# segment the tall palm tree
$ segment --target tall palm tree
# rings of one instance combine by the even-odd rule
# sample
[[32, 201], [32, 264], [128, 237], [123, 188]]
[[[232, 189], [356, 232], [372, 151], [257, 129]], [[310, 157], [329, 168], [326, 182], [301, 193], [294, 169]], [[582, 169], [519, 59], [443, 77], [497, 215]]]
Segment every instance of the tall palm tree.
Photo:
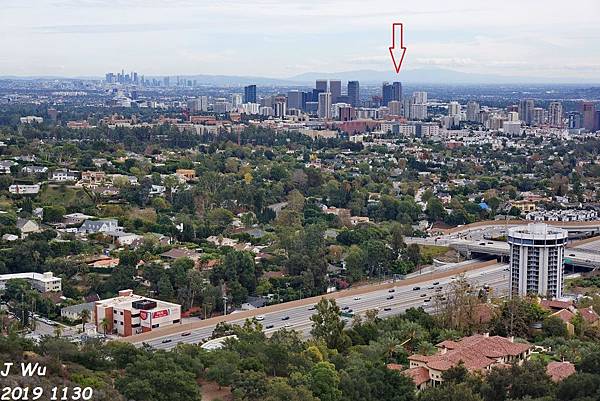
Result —
[[101, 324], [100, 324], [103, 330], [103, 334], [105, 334], [106, 335], [109, 325], [110, 324], [108, 319], [105, 317], [104, 317], [101, 322]]
[[80, 312], [79, 316], [82, 322], [82, 331], [85, 331], [85, 324], [89, 321], [90, 317], [90, 311], [86, 309], [84, 309]]

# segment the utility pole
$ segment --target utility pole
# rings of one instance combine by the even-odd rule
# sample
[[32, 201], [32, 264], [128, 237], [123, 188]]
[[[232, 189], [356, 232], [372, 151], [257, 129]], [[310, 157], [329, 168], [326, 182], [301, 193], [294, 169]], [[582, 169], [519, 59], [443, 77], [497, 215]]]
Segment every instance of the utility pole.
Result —
[[228, 299], [226, 295], [223, 296], [224, 306], [224, 316], [227, 315], [227, 301]]

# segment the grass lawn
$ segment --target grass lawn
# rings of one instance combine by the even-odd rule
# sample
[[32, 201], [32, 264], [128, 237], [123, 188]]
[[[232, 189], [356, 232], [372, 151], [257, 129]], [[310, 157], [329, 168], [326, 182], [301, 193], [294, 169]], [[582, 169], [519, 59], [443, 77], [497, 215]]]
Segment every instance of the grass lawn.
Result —
[[429, 245], [419, 245], [420, 251], [421, 251], [421, 255], [425, 258], [429, 257], [434, 258], [442, 255], [449, 251], [451, 248], [445, 246]]

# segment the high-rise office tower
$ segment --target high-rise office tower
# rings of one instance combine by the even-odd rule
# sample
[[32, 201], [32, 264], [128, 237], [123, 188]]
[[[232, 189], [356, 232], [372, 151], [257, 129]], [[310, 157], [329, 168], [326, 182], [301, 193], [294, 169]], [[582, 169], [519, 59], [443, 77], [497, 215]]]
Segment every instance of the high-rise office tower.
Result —
[[452, 101], [448, 103], [448, 116], [452, 116], [459, 115], [461, 111], [461, 108], [459, 103], [455, 101]]
[[594, 102], [585, 101], [581, 103], [581, 110], [583, 117], [583, 128], [590, 132], [594, 132], [599, 128], [596, 125], [596, 110]]
[[541, 126], [545, 124], [547, 119], [546, 111], [543, 108], [539, 107], [534, 107], [532, 115], [532, 124], [536, 126]]
[[319, 118], [330, 119], [332, 118], [332, 98], [330, 92], [322, 92], [324, 93], [319, 93], [318, 98], [318, 114]]
[[170, 77], [166, 76], [164, 77], [163, 78], [163, 86], [167, 87], [170, 86]]
[[387, 106], [390, 101], [394, 100], [394, 90], [392, 85], [385, 81], [382, 85], [382, 106]]
[[524, 99], [520, 101], [518, 111], [520, 120], [524, 122], [527, 125], [531, 125], [533, 121], [533, 110], [535, 106], [533, 99]]
[[479, 122], [480, 106], [478, 102], [474, 101], [469, 101], [467, 104], [466, 117], [467, 121], [475, 122]]
[[403, 116], [407, 119], [411, 119], [411, 110], [412, 106], [414, 103], [414, 97], [411, 96], [404, 99], [403, 98], [402, 104]]
[[244, 103], [257, 103], [257, 89], [256, 85], [249, 85], [245, 87], [244, 88]]
[[303, 92], [296, 90], [292, 90], [288, 92], [287, 97], [287, 108], [290, 109], [294, 109], [303, 110], [304, 108], [303, 104], [305, 103], [305, 101], [303, 102], [304, 96], [304, 92]]
[[561, 298], [563, 286], [564, 251], [568, 238], [568, 231], [549, 226], [543, 223], [531, 223], [526, 226], [510, 228], [508, 232], [508, 237], [510, 264], [510, 294], [520, 296], [533, 295], [546, 296], [552, 298]]
[[336, 103], [338, 102], [340, 97], [341, 97], [341, 81], [339, 80], [330, 80], [329, 83], [329, 92], [331, 93], [332, 97], [332, 103]]
[[349, 101], [350, 104], [354, 107], [358, 107], [360, 103], [360, 88], [359, 81], [349, 81], [347, 85], [347, 90]]
[[394, 81], [392, 85], [393, 89], [393, 100], [397, 101], [401, 101], [402, 99], [402, 86], [401, 82], [396, 81], [395, 83]]
[[548, 120], [551, 127], [563, 128], [563, 110], [562, 103], [554, 101], [549, 104], [548, 116]]
[[326, 80], [316, 80], [315, 89], [321, 93], [326, 92], [328, 92], [328, 81]]
[[583, 128], [583, 117], [581, 113], [576, 111], [572, 112], [569, 112], [567, 117], [568, 119], [568, 128], [571, 129], [579, 129]]

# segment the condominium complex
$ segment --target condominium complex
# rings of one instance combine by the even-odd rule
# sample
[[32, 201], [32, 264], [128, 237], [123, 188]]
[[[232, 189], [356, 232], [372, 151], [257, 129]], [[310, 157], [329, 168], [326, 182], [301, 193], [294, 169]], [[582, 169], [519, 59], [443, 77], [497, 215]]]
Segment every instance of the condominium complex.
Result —
[[563, 269], [564, 249], [568, 239], [567, 231], [540, 223], [531, 223], [524, 227], [517, 227], [509, 229], [508, 236], [508, 241], [510, 248], [510, 268], [511, 272], [510, 289], [511, 294], [521, 296], [532, 294], [554, 298], [562, 297], [563, 279]]

